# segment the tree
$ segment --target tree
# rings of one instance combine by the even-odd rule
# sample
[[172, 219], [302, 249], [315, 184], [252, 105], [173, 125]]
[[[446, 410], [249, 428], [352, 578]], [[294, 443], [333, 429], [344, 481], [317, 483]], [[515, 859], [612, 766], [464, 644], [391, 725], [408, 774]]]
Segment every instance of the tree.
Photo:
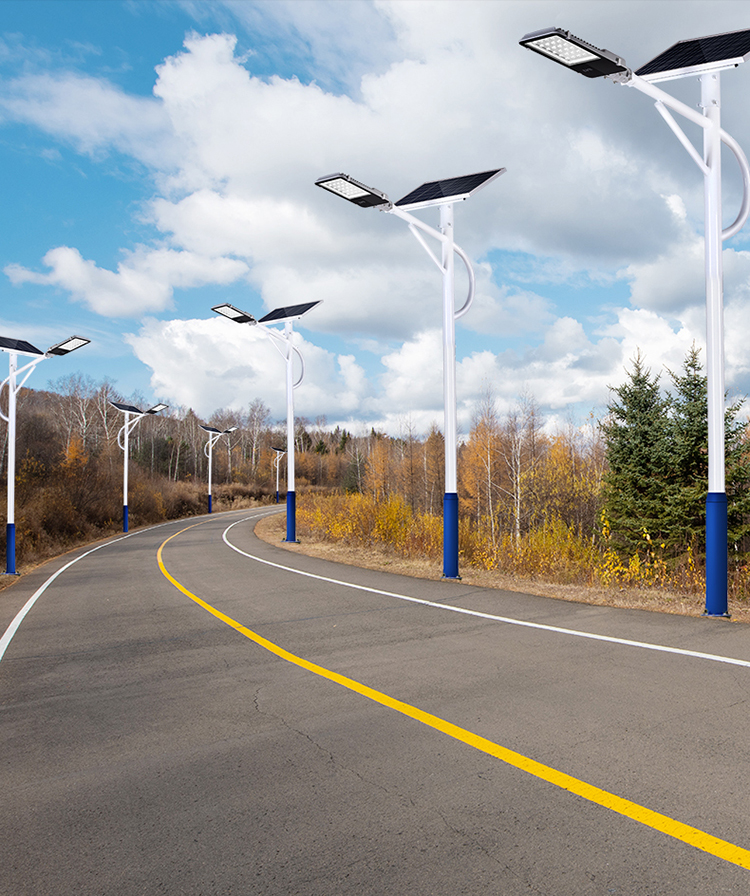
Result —
[[252, 477], [256, 475], [262, 440], [268, 428], [271, 415], [270, 410], [261, 399], [256, 398], [249, 407], [246, 421], [246, 428], [248, 432], [251, 446], [251, 456], [250, 460]]
[[[705, 503], [708, 486], [708, 442], [707, 379], [700, 360], [700, 350], [693, 344], [684, 361], [681, 375], [669, 371], [675, 390], [670, 400], [671, 475], [666, 492], [666, 540], [677, 549], [695, 546], [702, 551], [705, 543]], [[736, 419], [744, 401], [738, 401], [727, 407], [725, 414], [725, 453], [730, 543], [738, 544], [748, 532], [747, 520], [750, 489], [748, 462], [748, 446], [745, 439], [746, 426]]]
[[443, 435], [436, 423], [432, 423], [424, 445], [423, 458], [424, 486], [424, 507], [427, 512], [440, 514], [442, 510], [445, 474], [445, 444]]
[[652, 377], [639, 350], [632, 362], [632, 368], [625, 383], [612, 390], [613, 396], [608, 406], [608, 416], [602, 424], [609, 467], [604, 480], [604, 509], [616, 546], [632, 552], [637, 549], [645, 529], [653, 540], [664, 538], [667, 521], [664, 514], [665, 490], [671, 469], [670, 423], [668, 418], [669, 402], [660, 393], [658, 376]]
[[546, 449], [546, 440], [541, 431], [543, 422], [535, 399], [527, 393], [523, 393], [516, 407], [508, 412], [500, 440], [501, 452], [505, 465], [508, 486], [501, 487], [501, 491], [510, 502], [510, 518], [512, 519], [515, 542], [519, 543], [522, 529], [522, 519], [526, 516], [526, 524], [535, 522], [528, 520], [529, 510], [534, 504], [534, 496], [536, 489], [536, 475], [537, 467]]
[[461, 482], [463, 490], [471, 502], [473, 513], [479, 525], [484, 518], [488, 524], [491, 542], [494, 549], [497, 543], [496, 522], [497, 493], [500, 488], [499, 475], [500, 425], [497, 413], [494, 395], [489, 386], [485, 391], [474, 414], [472, 426], [468, 440], [461, 454], [462, 466]]

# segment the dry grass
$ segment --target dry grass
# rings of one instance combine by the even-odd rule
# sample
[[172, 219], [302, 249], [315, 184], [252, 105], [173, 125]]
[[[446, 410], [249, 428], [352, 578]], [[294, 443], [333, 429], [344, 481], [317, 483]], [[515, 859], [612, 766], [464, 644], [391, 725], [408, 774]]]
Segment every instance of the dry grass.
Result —
[[[463, 566], [461, 570], [462, 584], [532, 594], [586, 604], [635, 609], [699, 617], [704, 612], [704, 596], [700, 594], [682, 594], [664, 589], [624, 587], [615, 586], [608, 588], [550, 583], [542, 580], [504, 574], [494, 570], [484, 570]], [[408, 559], [381, 551], [325, 541], [306, 535], [301, 544], [291, 544], [285, 541], [286, 529], [285, 514], [264, 517], [256, 523], [255, 534], [264, 541], [281, 546], [290, 551], [348, 565], [441, 581], [441, 564], [432, 560]], [[730, 601], [731, 622], [750, 622], [750, 606]]]

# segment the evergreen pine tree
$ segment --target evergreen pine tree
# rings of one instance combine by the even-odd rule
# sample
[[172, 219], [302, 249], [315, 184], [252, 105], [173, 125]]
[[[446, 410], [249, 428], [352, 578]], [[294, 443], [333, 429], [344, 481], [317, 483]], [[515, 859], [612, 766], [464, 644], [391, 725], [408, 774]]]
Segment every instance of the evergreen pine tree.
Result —
[[[669, 397], [661, 398], [657, 377], [652, 377], [640, 353], [635, 356], [628, 382], [613, 391], [615, 398], [608, 407], [609, 416], [603, 426], [609, 470], [605, 477], [604, 508], [616, 546], [631, 554], [642, 541], [644, 528], [655, 543], [664, 543], [677, 554], [692, 546], [698, 555], [704, 551], [708, 468], [707, 378], [703, 371], [699, 350], [694, 344], [687, 354], [680, 374], [670, 373], [674, 389]], [[727, 408], [725, 416], [726, 481], [729, 521], [729, 547], [743, 548], [750, 530], [750, 446], [746, 440], [747, 425], [737, 420], [743, 401], [738, 401]]]
[[608, 416], [602, 425], [609, 469], [605, 475], [604, 490], [604, 509], [616, 547], [634, 552], [642, 541], [644, 528], [654, 541], [662, 539], [665, 524], [664, 505], [664, 491], [669, 469], [669, 440], [668, 401], [661, 396], [658, 381], [645, 366], [643, 358], [639, 350], [634, 359], [626, 383], [612, 390], [613, 398], [608, 406]]
[[699, 349], [693, 344], [683, 363], [681, 375], [669, 371], [675, 389], [669, 400], [670, 406], [669, 440], [671, 444], [668, 479], [665, 483], [665, 539], [672, 549], [683, 550], [692, 545], [702, 550], [705, 539], [705, 501], [707, 490], [708, 464], [707, 383], [699, 357]]
[[745, 400], [740, 398], [727, 408], [725, 416], [726, 470], [726, 489], [728, 504], [728, 537], [729, 547], [735, 551], [748, 549], [746, 543], [750, 529], [750, 445], [747, 440], [747, 423], [738, 422], [737, 416]]
[[[674, 547], [683, 550], [692, 545], [702, 552], [705, 545], [705, 501], [708, 488], [708, 440], [707, 381], [699, 356], [700, 351], [694, 344], [685, 358], [682, 376], [669, 372], [675, 388], [671, 401], [672, 474], [667, 492], [668, 540]], [[725, 414], [725, 453], [730, 545], [738, 545], [748, 533], [748, 511], [750, 507], [750, 473], [748, 447], [745, 441], [746, 425], [737, 419], [744, 401], [740, 400], [727, 407]]]

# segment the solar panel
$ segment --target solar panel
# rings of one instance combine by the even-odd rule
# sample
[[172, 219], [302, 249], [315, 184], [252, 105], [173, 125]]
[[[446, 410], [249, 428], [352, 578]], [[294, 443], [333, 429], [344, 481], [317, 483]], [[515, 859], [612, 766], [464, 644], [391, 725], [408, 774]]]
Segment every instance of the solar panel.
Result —
[[207, 432], [217, 434], [221, 434], [221, 431], [214, 427], [208, 426], [207, 425], [199, 424], [202, 429]]
[[140, 409], [132, 405], [130, 405], [113, 401], [109, 401], [113, 406], [119, 410], [134, 413], [141, 414], [142, 412]]
[[258, 321], [260, 323], [278, 322], [300, 317], [320, 303], [320, 301], [315, 301], [296, 305], [281, 307], [270, 312]]
[[410, 208], [425, 207], [467, 199], [486, 184], [506, 171], [505, 167], [478, 173], [424, 183], [395, 203], [395, 207]]
[[676, 43], [637, 70], [635, 74], [648, 80], [664, 80], [690, 74], [733, 67], [744, 61], [750, 50], [750, 29], [681, 41]]
[[6, 337], [0, 337], [0, 348], [11, 352], [15, 352], [33, 355], [43, 355], [43, 352], [25, 340], [14, 339]]

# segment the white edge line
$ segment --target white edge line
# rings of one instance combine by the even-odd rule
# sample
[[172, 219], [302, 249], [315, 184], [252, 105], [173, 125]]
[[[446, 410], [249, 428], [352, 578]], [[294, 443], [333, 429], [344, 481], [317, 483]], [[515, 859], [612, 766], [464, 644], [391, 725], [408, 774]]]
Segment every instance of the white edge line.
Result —
[[[185, 522], [185, 520], [171, 520], [166, 522], [125, 534], [110, 540], [89, 550], [70, 561], [50, 576], [30, 598], [13, 619], [0, 640], [0, 660], [1, 662], [6, 651], [21, 623], [37, 601], [52, 583], [65, 571], [74, 564], [102, 548], [107, 547], [120, 541], [165, 526]], [[244, 521], [253, 517], [245, 517]]]
[[364, 591], [443, 610], [503, 623], [598, 641], [711, 661], [726, 664], [750, 668], [750, 661], [738, 659], [672, 647], [602, 635], [484, 613], [452, 605], [439, 603], [322, 576], [276, 563], [248, 553], [237, 547], [228, 540], [227, 534], [234, 526], [247, 521], [251, 516], [230, 524], [222, 535], [223, 540], [231, 549], [248, 558], [275, 568], [344, 587]]

